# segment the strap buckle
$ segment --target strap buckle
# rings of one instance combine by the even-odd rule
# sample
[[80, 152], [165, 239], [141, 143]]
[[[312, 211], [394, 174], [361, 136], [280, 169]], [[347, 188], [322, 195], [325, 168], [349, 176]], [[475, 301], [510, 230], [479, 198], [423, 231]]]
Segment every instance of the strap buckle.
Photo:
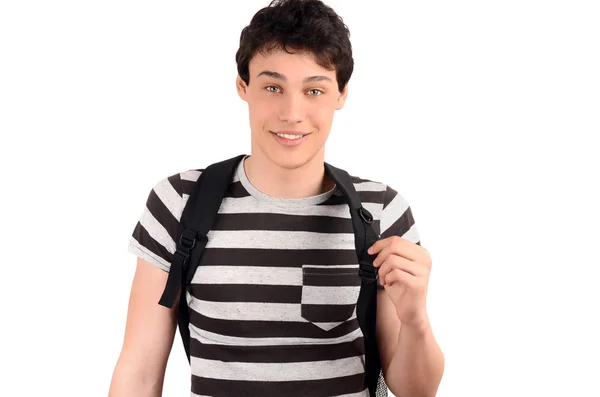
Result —
[[180, 236], [179, 241], [180, 244], [186, 254], [189, 255], [190, 251], [194, 248], [196, 244], [197, 238], [196, 234], [192, 231], [186, 228]]
[[368, 224], [374, 223], [373, 222], [373, 217], [371, 213], [365, 208], [361, 206], [358, 210], [359, 214], [364, 221]]
[[358, 273], [361, 278], [362, 279], [368, 282], [373, 282], [377, 280], [378, 276], [378, 269], [373, 266], [372, 262], [370, 263], [366, 261], [361, 261], [359, 264], [359, 269]]

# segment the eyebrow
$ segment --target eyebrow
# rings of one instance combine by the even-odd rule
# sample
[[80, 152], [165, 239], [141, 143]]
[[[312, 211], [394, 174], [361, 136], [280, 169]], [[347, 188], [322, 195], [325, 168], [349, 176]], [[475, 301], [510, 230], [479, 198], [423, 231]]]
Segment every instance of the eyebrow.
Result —
[[[287, 82], [287, 77], [277, 72], [266, 70], [265, 70], [263, 71], [257, 75], [257, 78], [264, 75], [270, 77]], [[333, 82], [329, 77], [323, 76], [311, 76], [304, 79], [303, 82], [304, 83], [314, 82], [325, 81]]]

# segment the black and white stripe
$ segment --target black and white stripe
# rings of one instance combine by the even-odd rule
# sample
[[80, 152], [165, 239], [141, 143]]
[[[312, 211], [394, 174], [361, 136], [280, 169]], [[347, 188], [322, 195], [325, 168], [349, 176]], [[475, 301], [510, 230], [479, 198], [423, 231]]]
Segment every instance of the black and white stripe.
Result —
[[[187, 295], [190, 312], [192, 396], [367, 396], [364, 386], [364, 344], [356, 316], [356, 303], [360, 287], [351, 218], [344, 198], [337, 190], [314, 198], [292, 200], [270, 199], [253, 187], [247, 179], [241, 162], [220, 207], [199, 267], [193, 277]], [[163, 179], [151, 191], [146, 206], [134, 231], [129, 246], [131, 252], [167, 271], [172, 258], [179, 219], [195, 183], [203, 170], [192, 170]], [[362, 204], [375, 216], [374, 227], [384, 237], [398, 235], [419, 244], [419, 237], [409, 205], [403, 197], [390, 187], [380, 183], [351, 177]]]

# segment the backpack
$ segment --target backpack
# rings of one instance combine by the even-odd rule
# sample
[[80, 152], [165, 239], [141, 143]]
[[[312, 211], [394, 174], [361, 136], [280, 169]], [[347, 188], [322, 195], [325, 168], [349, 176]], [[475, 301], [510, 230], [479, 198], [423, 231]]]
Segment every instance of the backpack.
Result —
[[[178, 238], [166, 285], [159, 304], [168, 308], [172, 308], [179, 293], [178, 327], [189, 363], [190, 353], [189, 310], [187, 305], [186, 292], [199, 263], [208, 239], [207, 235], [215, 219], [226, 191], [239, 163], [247, 155], [239, 155], [232, 158], [209, 165], [201, 174], [183, 210], [179, 226]], [[380, 238], [372, 227], [373, 217], [362, 205], [349, 175], [346, 171], [325, 163], [325, 171], [335, 182], [344, 195], [349, 206], [355, 237], [355, 245], [359, 266], [358, 274], [362, 280], [357, 305], [357, 320], [364, 336], [365, 350], [365, 385], [368, 389], [371, 397], [386, 397], [388, 390], [384, 380], [375, 336], [377, 301], [377, 269], [372, 265], [376, 255], [369, 255], [366, 250]]]

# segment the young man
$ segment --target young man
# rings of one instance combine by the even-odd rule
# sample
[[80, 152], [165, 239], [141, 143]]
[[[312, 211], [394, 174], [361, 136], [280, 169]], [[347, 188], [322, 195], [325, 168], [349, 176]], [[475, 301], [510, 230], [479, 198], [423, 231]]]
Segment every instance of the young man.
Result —
[[[335, 111], [343, 108], [354, 63], [347, 29], [335, 12], [317, 0], [278, 1], [259, 11], [243, 31], [237, 56], [239, 75], [235, 84], [240, 97], [248, 103], [251, 134], [251, 154], [241, 161], [227, 191], [187, 295], [190, 312], [192, 396], [369, 396], [364, 384], [364, 346], [356, 315], [356, 303], [360, 286], [353, 231], [347, 204], [331, 178], [324, 171], [324, 149]], [[434, 338], [426, 311], [427, 284], [432, 262], [427, 250], [422, 247], [409, 204], [397, 191], [385, 184], [352, 176], [352, 181], [362, 203], [373, 215], [381, 239], [371, 248], [382, 286], [377, 293], [377, 339], [385, 380], [390, 390], [398, 397], [435, 396], [443, 372], [444, 358]], [[130, 242], [130, 251], [139, 257], [132, 287], [124, 343], [111, 383], [109, 397], [160, 397], [165, 369], [175, 335], [177, 306], [170, 310], [157, 304], [164, 289], [175, 247], [178, 223], [191, 190], [204, 169], [185, 171], [162, 180], [154, 186]]]

